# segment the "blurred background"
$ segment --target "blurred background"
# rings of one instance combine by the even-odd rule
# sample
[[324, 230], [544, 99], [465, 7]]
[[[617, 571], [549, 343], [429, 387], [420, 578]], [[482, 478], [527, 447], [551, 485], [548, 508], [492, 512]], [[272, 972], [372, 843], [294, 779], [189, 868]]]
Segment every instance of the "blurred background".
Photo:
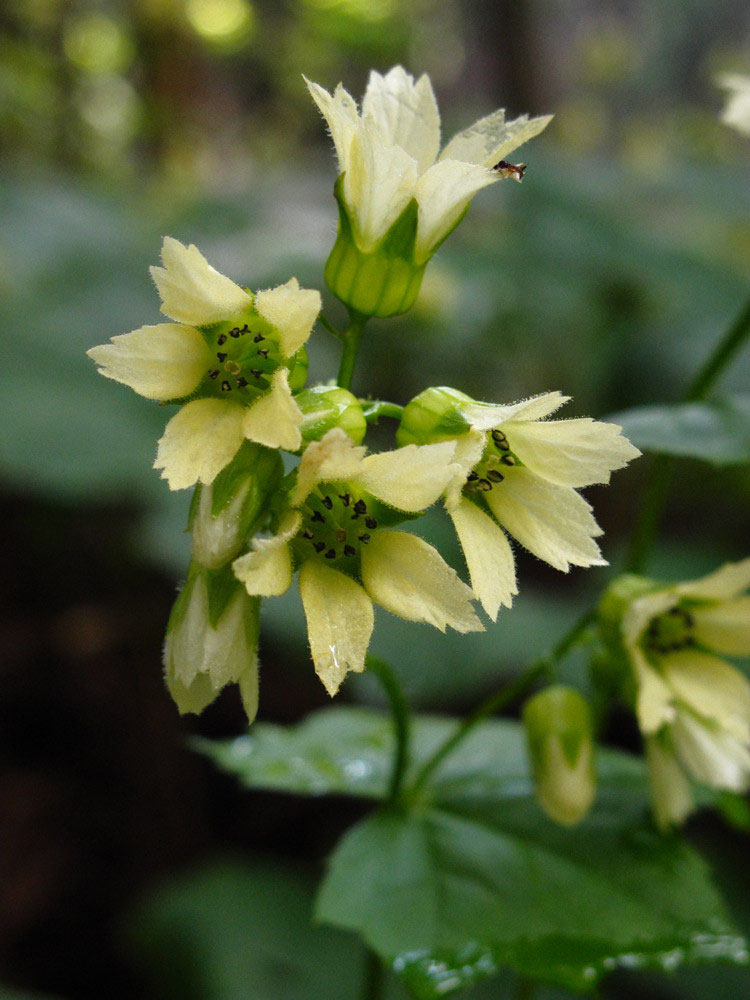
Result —
[[[229, 736], [245, 729], [239, 699], [231, 688], [199, 719], [180, 720], [161, 683], [160, 650], [165, 622], [188, 558], [185, 495], [171, 493], [150, 467], [166, 411], [97, 375], [84, 349], [160, 317], [147, 266], [157, 262], [162, 234], [197, 243], [215, 267], [256, 289], [296, 277], [318, 287], [336, 226], [334, 154], [300, 75], [362, 95], [370, 66], [383, 70], [397, 62], [433, 77], [447, 136], [501, 105], [511, 114], [555, 112], [551, 127], [519, 155], [529, 166], [523, 185], [499, 184], [478, 195], [466, 220], [429, 266], [419, 302], [407, 318], [373, 325], [361, 354], [353, 388], [403, 403], [429, 384], [456, 384], [476, 397], [504, 401], [558, 387], [575, 398], [566, 415], [605, 415], [633, 405], [674, 399], [744, 303], [750, 269], [750, 143], [718, 121], [723, 99], [713, 79], [721, 71], [750, 72], [750, 7], [737, 0], [5, 0], [0, 10], [0, 307], [4, 359], [0, 369], [0, 588], [0, 982], [0, 998], [181, 998], [189, 1000], [348, 1000], [358, 995], [360, 947], [344, 934], [309, 928], [310, 900], [325, 855], [362, 806], [242, 792], [189, 749], [188, 735]], [[605, 584], [606, 569], [560, 575], [519, 551], [521, 594], [514, 609], [481, 636], [447, 636], [379, 614], [373, 649], [396, 666], [416, 706], [461, 712], [549, 647]], [[686, 578], [746, 554], [748, 471], [681, 462], [652, 568], [667, 578]], [[309, 663], [299, 597], [265, 601], [260, 718], [291, 723], [328, 701]], [[749, 998], [747, 973], [710, 968], [661, 979], [622, 974], [606, 985], [606, 998]], [[589, 493], [605, 532], [605, 556], [620, 565], [638, 504], [644, 462]], [[739, 836], [704, 816], [691, 829], [729, 866], [747, 850]], [[320, 328], [310, 347], [312, 381], [335, 373], [339, 344]], [[427, 516], [423, 532], [460, 566], [458, 549], [440, 516]], [[607, 735], [614, 744], [637, 748], [628, 718], [615, 714]], [[368, 677], [347, 682], [342, 699], [378, 702]], [[724, 379], [722, 390], [747, 387], [747, 352]], [[513, 981], [503, 977], [474, 992], [477, 997], [510, 997]], [[341, 306], [326, 300], [328, 318], [342, 321]], [[565, 669], [580, 679], [583, 665], [574, 659]], [[390, 443], [384, 426], [372, 443]]]

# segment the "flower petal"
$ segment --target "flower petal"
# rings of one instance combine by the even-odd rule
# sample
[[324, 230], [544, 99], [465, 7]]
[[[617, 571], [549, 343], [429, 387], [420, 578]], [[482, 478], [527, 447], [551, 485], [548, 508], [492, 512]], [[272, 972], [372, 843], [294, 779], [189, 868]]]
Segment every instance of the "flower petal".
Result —
[[394, 450], [366, 456], [357, 477], [357, 483], [384, 503], [399, 510], [415, 513], [428, 507], [438, 499], [456, 472], [451, 462], [456, 447], [453, 441], [447, 441], [429, 445], [418, 446], [413, 444]]
[[474, 467], [481, 459], [487, 440], [485, 432], [471, 431], [469, 433], [462, 435], [455, 439], [455, 451], [453, 459], [454, 474], [445, 492], [445, 499], [446, 507], [450, 510], [462, 501], [463, 495], [462, 491], [468, 476]]
[[698, 606], [690, 609], [694, 624], [694, 634], [699, 643], [717, 652], [732, 656], [750, 656], [750, 595], [733, 600], [706, 606]]
[[364, 252], [372, 251], [414, 196], [417, 179], [417, 164], [401, 147], [385, 147], [374, 128], [363, 125], [351, 141], [349, 167], [344, 175], [344, 197], [353, 216], [358, 246]]
[[365, 657], [374, 625], [373, 603], [360, 585], [344, 574], [325, 565], [314, 558], [304, 563], [299, 576], [299, 583], [308, 629], [308, 635], [316, 672], [330, 695], [335, 695], [348, 671], [361, 672], [364, 668]]
[[170, 237], [164, 237], [161, 256], [164, 267], [152, 267], [150, 271], [162, 299], [161, 311], [171, 318], [183, 323], [201, 326], [231, 318], [248, 310], [252, 305], [252, 296], [230, 279], [216, 271], [206, 260], [195, 245], [185, 246]]
[[432, 546], [416, 536], [402, 532], [382, 529], [374, 533], [367, 546], [363, 546], [361, 560], [362, 581], [370, 596], [390, 612], [406, 620], [426, 622], [444, 632], [447, 625], [462, 633], [484, 630], [471, 605], [472, 592]]
[[210, 366], [212, 355], [201, 333], [192, 327], [178, 324], [166, 323], [142, 327], [129, 333], [112, 337], [110, 343], [91, 348], [87, 353], [99, 366], [100, 373], [106, 377], [127, 385], [146, 398], [161, 400], [177, 399], [193, 393]]
[[280, 347], [284, 358], [289, 359], [308, 339], [321, 308], [321, 296], [317, 290], [301, 289], [296, 278], [291, 278], [286, 284], [270, 289], [260, 291], [256, 294], [255, 303], [258, 313], [278, 330]]
[[626, 645], [633, 646], [637, 644], [643, 632], [652, 619], [668, 611], [676, 606], [678, 600], [672, 587], [645, 594], [628, 605], [623, 616], [621, 630]]
[[658, 739], [652, 737], [645, 740], [645, 748], [652, 807], [657, 827], [663, 832], [683, 822], [693, 809], [694, 805], [690, 783], [675, 754]]
[[644, 735], [654, 734], [666, 724], [672, 723], [676, 716], [673, 693], [661, 677], [648, 662], [638, 646], [629, 649], [635, 673], [637, 684], [636, 711], [640, 728]]
[[336, 150], [340, 172], [346, 172], [349, 168], [350, 157], [349, 152], [351, 141], [359, 126], [359, 117], [356, 102], [339, 82], [332, 95], [321, 86], [303, 77], [313, 99], [326, 120]]
[[299, 506], [318, 482], [333, 481], [349, 481], [357, 478], [360, 473], [366, 449], [364, 446], [356, 446], [342, 429], [337, 427], [328, 431], [320, 441], [313, 441], [306, 447], [298, 468], [297, 484], [292, 499], [292, 506]]
[[517, 592], [513, 554], [507, 538], [496, 522], [469, 500], [464, 499], [460, 504], [449, 511], [465, 556], [473, 590], [489, 617], [495, 622], [501, 605], [510, 607], [514, 596]]
[[571, 488], [558, 486], [545, 481], [528, 469], [517, 467], [508, 471], [503, 482], [483, 495], [488, 505], [499, 522], [530, 552], [563, 572], [568, 572], [570, 564], [580, 566], [607, 565], [593, 539], [603, 533], [592, 515], [590, 505]]
[[450, 232], [458, 222], [474, 196], [481, 189], [500, 180], [499, 175], [477, 165], [450, 160], [442, 160], [428, 169], [418, 180], [415, 193], [418, 204], [418, 226], [415, 247], [415, 258], [418, 264], [426, 261], [434, 252], [437, 246]]
[[216, 476], [233, 458], [243, 441], [242, 427], [244, 411], [241, 406], [216, 399], [199, 399], [187, 403], [169, 421], [159, 442], [154, 468], [162, 470], [162, 478], [166, 479], [171, 490], [176, 490], [193, 486], [196, 482], [211, 483]]
[[717, 724], [743, 742], [750, 742], [750, 682], [737, 670], [722, 659], [697, 650], [684, 649], [663, 656], [660, 661], [663, 676], [678, 697], [688, 705], [693, 712], [702, 717], [714, 720]]
[[244, 585], [250, 596], [278, 596], [286, 592], [292, 582], [293, 568], [289, 541], [297, 534], [301, 521], [301, 516], [296, 512], [290, 512], [282, 521], [277, 534], [269, 538], [256, 537], [252, 542], [251, 551], [235, 560], [232, 565], [233, 573]]
[[698, 780], [716, 788], [742, 792], [746, 790], [750, 781], [750, 750], [730, 734], [702, 722], [689, 712], [679, 712], [673, 727], [673, 734], [675, 749], [687, 770]]
[[385, 146], [399, 146], [415, 159], [420, 173], [425, 172], [435, 161], [440, 147], [440, 118], [436, 100], [429, 77], [424, 73], [417, 81], [400, 66], [394, 66], [384, 77], [375, 71], [371, 72], [362, 105], [362, 119], [373, 121]]
[[468, 128], [457, 134], [447, 145], [440, 156], [440, 160], [451, 159], [464, 161], [490, 168], [517, 148], [537, 135], [552, 121], [552, 115], [540, 116], [529, 119], [528, 115], [523, 115], [512, 121], [506, 123], [504, 110], [499, 110], [475, 122]]
[[288, 380], [288, 370], [283, 367], [277, 369], [272, 378], [270, 388], [249, 407], [245, 410], [242, 425], [242, 432], [244, 437], [271, 448], [280, 448], [293, 452], [300, 448], [302, 442], [300, 429], [304, 417], [293, 397]]
[[565, 404], [571, 398], [554, 391], [511, 404], [498, 405], [474, 401], [461, 405], [461, 411], [475, 430], [490, 430], [500, 426], [511, 420], [518, 421], [535, 421], [547, 416]]
[[680, 595], [697, 599], [714, 600], [730, 600], [738, 596], [750, 586], [750, 557], [734, 563], [728, 563], [717, 570], [698, 580], [678, 585], [675, 589]]
[[611, 472], [624, 467], [628, 462], [642, 454], [620, 432], [619, 426], [586, 418], [552, 421], [512, 421], [505, 423], [504, 428], [511, 448], [525, 466], [545, 479], [558, 485], [578, 488], [590, 485], [609, 483]]

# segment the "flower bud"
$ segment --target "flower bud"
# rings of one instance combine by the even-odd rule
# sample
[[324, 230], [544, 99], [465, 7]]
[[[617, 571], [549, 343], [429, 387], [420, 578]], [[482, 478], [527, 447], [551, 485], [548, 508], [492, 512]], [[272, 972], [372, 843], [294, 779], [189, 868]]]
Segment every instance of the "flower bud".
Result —
[[210, 485], [201, 484], [196, 487], [191, 507], [190, 522], [193, 538], [193, 557], [204, 568], [218, 570], [238, 554], [257, 521], [264, 514], [269, 497], [277, 487], [283, 475], [283, 463], [278, 452], [247, 441], [229, 465], [223, 469]]
[[357, 245], [355, 233], [339, 179], [334, 190], [339, 206], [339, 227], [336, 241], [325, 266], [325, 280], [332, 293], [352, 310], [365, 316], [387, 317], [403, 313], [410, 309], [418, 295], [426, 263], [417, 264], [413, 256], [417, 225], [417, 202], [412, 200], [377, 246], [369, 252], [364, 251]]
[[331, 428], [340, 427], [357, 446], [361, 443], [365, 435], [367, 426], [361, 405], [353, 394], [347, 390], [333, 386], [320, 385], [303, 391], [294, 398], [303, 414], [303, 422], [300, 429], [304, 442], [320, 440]]
[[175, 602], [167, 628], [163, 658], [166, 684], [181, 714], [202, 712], [216, 697], [223, 687], [230, 683], [238, 683], [248, 720], [252, 721], [257, 711], [258, 670], [257, 655], [260, 600], [248, 596], [243, 586], [235, 580], [230, 568], [213, 574], [192, 562], [186, 584]]
[[462, 411], [462, 405], [474, 402], [463, 393], [455, 389], [443, 387], [433, 387], [424, 391], [410, 401], [404, 409], [396, 436], [398, 446], [402, 447], [409, 444], [427, 444], [455, 438], [471, 430], [471, 424]]
[[595, 775], [593, 761], [593, 739], [591, 713], [587, 702], [574, 689], [561, 685], [556, 685], [539, 692], [527, 701], [523, 710], [523, 720], [526, 730], [528, 748], [535, 781], [538, 801], [549, 817], [559, 824], [569, 826], [579, 823], [587, 813], [595, 796]]

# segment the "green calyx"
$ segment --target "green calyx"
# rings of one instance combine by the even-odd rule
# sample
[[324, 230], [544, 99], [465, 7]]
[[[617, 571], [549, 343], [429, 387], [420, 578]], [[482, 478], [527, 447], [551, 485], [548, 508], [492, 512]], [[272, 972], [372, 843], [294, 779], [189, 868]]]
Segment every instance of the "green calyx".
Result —
[[341, 174], [337, 181], [334, 191], [339, 207], [339, 225], [337, 238], [325, 267], [325, 280], [332, 293], [353, 311], [367, 317], [387, 317], [400, 314], [409, 310], [417, 298], [426, 264], [416, 264], [414, 257], [414, 244], [416, 235], [418, 207], [416, 201], [412, 200], [377, 247], [369, 252], [362, 251], [357, 244], [354, 227], [344, 198]]
[[463, 414], [463, 405], [473, 402], [470, 397], [459, 391], [448, 387], [433, 387], [424, 391], [410, 401], [404, 409], [396, 436], [398, 446], [402, 447], [408, 444], [426, 444], [455, 439], [471, 430], [471, 424]]
[[366, 433], [367, 425], [361, 404], [352, 393], [345, 389], [333, 386], [315, 386], [297, 394], [295, 400], [303, 414], [303, 423], [300, 429], [304, 442], [319, 440], [332, 428], [341, 428], [357, 446], [361, 443]]

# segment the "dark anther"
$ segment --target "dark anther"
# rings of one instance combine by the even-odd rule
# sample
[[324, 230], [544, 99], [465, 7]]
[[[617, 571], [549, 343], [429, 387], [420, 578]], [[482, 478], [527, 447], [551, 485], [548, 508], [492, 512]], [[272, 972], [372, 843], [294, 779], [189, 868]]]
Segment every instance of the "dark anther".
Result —
[[265, 359], [269, 358], [268, 357], [269, 351], [268, 349], [260, 349], [260, 347], [257, 351], [257, 354], [261, 356]]
[[322, 500], [323, 505], [329, 510], [331, 510], [333, 506], [333, 502], [329, 496], [325, 496]]
[[487, 471], [487, 479], [494, 483], [498, 483], [503, 481], [504, 477], [499, 471], [493, 469]]
[[328, 559], [334, 559], [336, 558], [336, 554], [335, 550], [332, 548], [325, 553], [325, 558]]
[[311, 540], [314, 536], [312, 531], [308, 528], [306, 528], [303, 532], [303, 537], [309, 540]]
[[368, 543], [370, 539], [370, 535], [366, 533], [364, 533], [359, 536], [358, 537], [359, 541], [363, 543], [364, 544]]
[[260, 333], [259, 333], [255, 335], [253, 339], [254, 343], [258, 343], [264, 340], [264, 336]]
[[368, 528], [373, 529], [377, 528], [377, 522], [375, 518], [371, 516], [365, 517], [365, 523]]
[[515, 458], [511, 455], [505, 455], [500, 458], [502, 463], [508, 466], [515, 466]]
[[226, 359], [228, 357], [227, 353], [223, 352], [217, 352], [217, 357], [219, 361], [223, 363]]
[[480, 490], [484, 491], [488, 491], [492, 489], [492, 484], [488, 479], [482, 478], [478, 480], [477, 486]]
[[239, 338], [240, 334], [240, 329], [236, 327], [237, 328], [233, 328], [230, 332], [230, 336], [235, 339]]
[[358, 514], [362, 514], [366, 513], [367, 509], [366, 503], [361, 499], [355, 503], [353, 507], [354, 511]]
[[237, 383], [238, 387], [244, 387], [248, 385], [248, 381], [243, 377], [245, 376], [241, 376], [237, 379]]
[[496, 445], [503, 449], [507, 449], [508, 445], [507, 439], [503, 432], [496, 429], [492, 431], [492, 438]]
[[260, 378], [262, 374], [262, 371], [257, 369], [250, 369], [250, 371], [254, 378]]
[[219, 370], [213, 370], [208, 373], [209, 378], [213, 379], [217, 378], [219, 374]]
[[325, 523], [325, 517], [317, 510], [313, 512], [311, 519], [312, 521], [320, 523]]
[[474, 482], [478, 480], [478, 474], [473, 471], [468, 475], [467, 480], [469, 482]]
[[357, 550], [352, 546], [348, 544], [344, 546], [344, 554], [350, 557], [355, 555]]
[[336, 538], [337, 542], [342, 543], [346, 541], [347, 536], [346, 531], [342, 529], [338, 529], [336, 532]]
[[227, 338], [226, 334], [222, 334], [218, 337], [217, 342], [218, 346], [222, 346], [226, 342]]
[[231, 387], [228, 381], [224, 380], [226, 381], [222, 381], [221, 386], [222, 391], [227, 392], [231, 391]]
[[314, 547], [316, 551], [318, 553], [322, 552], [325, 547], [325, 543], [321, 541], [322, 542], [318, 542], [314, 543]]
[[350, 494], [346, 493], [338, 496], [342, 502], [345, 507], [349, 505], [351, 499]]

